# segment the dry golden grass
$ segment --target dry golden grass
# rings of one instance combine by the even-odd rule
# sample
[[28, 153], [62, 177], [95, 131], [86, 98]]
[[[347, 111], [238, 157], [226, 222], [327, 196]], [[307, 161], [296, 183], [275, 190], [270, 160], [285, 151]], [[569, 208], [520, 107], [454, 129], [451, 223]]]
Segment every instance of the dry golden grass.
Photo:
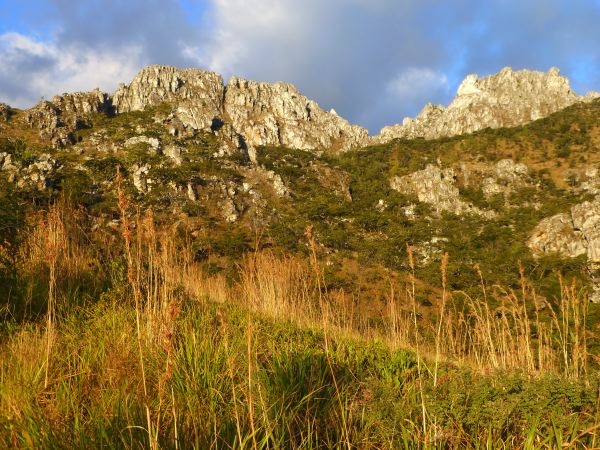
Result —
[[[378, 318], [354, 308], [355, 298], [342, 290], [329, 290], [325, 284], [318, 247], [309, 228], [305, 234], [310, 251], [308, 258], [277, 254], [271, 250], [249, 252], [238, 262], [236, 279], [227, 281], [221, 273], [211, 277], [193, 259], [190, 244], [177, 238], [174, 229], [157, 227], [151, 210], [142, 215], [121, 195], [121, 228], [116, 242], [120, 249], [107, 249], [106, 255], [122, 254], [124, 277], [118, 300], [129, 304], [130, 318], [115, 331], [105, 330], [116, 344], [104, 347], [107, 363], [97, 370], [108, 386], [125, 384], [139, 397], [144, 413], [143, 427], [148, 447], [159, 448], [159, 437], [168, 428], [174, 443], [183, 425], [184, 405], [174, 397], [173, 384], [183, 335], [194, 346], [193, 330], [181, 330], [180, 313], [184, 300], [194, 298], [193, 306], [201, 311], [211, 302], [236, 304], [258, 317], [272, 318], [278, 323], [287, 321], [323, 332], [327, 366], [332, 382], [342, 446], [349, 447], [352, 440], [352, 416], [332, 362], [330, 343], [348, 338], [365, 342], [373, 337], [395, 349], [409, 349], [416, 353], [415, 401], [420, 411], [411, 428], [428, 444], [434, 445], [441, 429], [433, 415], [425, 392], [428, 385], [441, 383], [438, 374], [445, 363], [466, 365], [482, 372], [516, 369], [532, 376], [553, 373], [572, 378], [586, 378], [588, 367], [587, 335], [584, 326], [587, 314], [587, 298], [575, 285], [562, 281], [562, 297], [551, 303], [540, 297], [522, 273], [520, 291], [487, 287], [482, 277], [480, 298], [447, 290], [447, 257], [442, 258], [440, 298], [431, 317], [421, 317], [417, 307], [418, 281], [415, 277], [412, 247], [408, 247], [410, 269], [404, 291], [391, 282], [385, 311]], [[65, 204], [58, 203], [32, 221], [20, 258], [20, 271], [46, 281], [49, 300], [45, 335], [24, 331], [1, 348], [19, 356], [4, 362], [4, 374], [19, 374], [4, 383], [1, 408], [14, 418], [27, 417], [27, 398], [43, 398], [58, 382], [55, 367], [63, 337], [55, 334], [54, 313], [66, 300], [67, 287], [93, 266], [95, 271], [99, 264], [93, 250], [96, 245], [81, 229], [82, 219]], [[215, 315], [216, 344], [222, 346], [225, 370], [214, 379], [226, 378], [231, 386], [231, 411], [236, 421], [237, 440], [254, 449], [263, 446], [255, 437], [276, 426], [265, 412], [270, 409], [258, 376], [260, 347], [249, 319], [242, 352], [245, 363], [240, 366], [240, 344], [228, 340], [226, 316]], [[44, 415], [59, 427], [65, 426], [55, 402], [48, 400]], [[78, 367], [72, 367], [67, 377], [78, 376]], [[101, 396], [101, 387], [94, 387], [90, 395]], [[109, 417], [111, 404], [108, 400], [105, 415]], [[492, 308], [492, 297], [500, 305]]]
[[[228, 283], [223, 275], [208, 276], [192, 258], [190, 245], [177, 240], [173, 229], [157, 229], [151, 210], [142, 215], [131, 208], [123, 193], [119, 201], [121, 213], [121, 240], [126, 261], [127, 281], [136, 307], [138, 339], [162, 339], [169, 334], [169, 318], [178, 307], [182, 294], [224, 303], [234, 302], [278, 320], [292, 321], [300, 325], [327, 329], [330, 333], [379, 338], [396, 348], [414, 348], [420, 355], [433, 362], [432, 375], [436, 379], [439, 365], [443, 360], [463, 363], [487, 371], [499, 369], [520, 369], [532, 374], [553, 372], [572, 377], [586, 376], [588, 353], [585, 327], [588, 301], [583, 291], [561, 279], [561, 298], [551, 303], [539, 295], [521, 271], [521, 288], [519, 292], [497, 287], [488, 288], [481, 276], [481, 294], [477, 299], [460, 292], [448, 292], [446, 276], [447, 257], [443, 258], [440, 269], [442, 284], [438, 306], [430, 317], [421, 317], [416, 305], [417, 283], [413, 272], [409, 273], [405, 292], [398, 292], [391, 282], [386, 309], [378, 319], [382, 326], [372, 327], [373, 317], [355, 309], [355, 298], [342, 290], [327, 290], [318, 256], [318, 249], [309, 228], [306, 235], [311, 253], [308, 259], [266, 251], [257, 251], [246, 254], [239, 263], [237, 281]], [[52, 315], [60, 303], [60, 287], [78, 278], [96, 264], [91, 247], [79, 225], [84, 219], [64, 201], [35, 216], [19, 259], [22, 271], [34, 278], [43, 275], [48, 282], [48, 350], [52, 345]], [[490, 290], [499, 306], [491, 308]], [[142, 337], [142, 329], [150, 335]]]

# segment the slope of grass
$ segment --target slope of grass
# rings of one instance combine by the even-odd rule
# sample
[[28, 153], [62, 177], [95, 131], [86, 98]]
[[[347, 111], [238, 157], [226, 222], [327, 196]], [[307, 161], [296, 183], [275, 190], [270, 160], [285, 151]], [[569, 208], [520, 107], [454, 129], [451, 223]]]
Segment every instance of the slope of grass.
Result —
[[413, 311], [403, 309], [399, 296], [391, 292], [386, 313], [375, 324], [353, 310], [352, 297], [325, 287], [312, 229], [306, 230], [309, 260], [263, 252], [250, 252], [240, 261], [237, 277], [228, 283], [222, 275], [208, 276], [191, 257], [190, 248], [167, 230], [158, 229], [151, 214], [131, 216], [129, 200], [119, 188], [120, 230], [112, 244], [85, 226], [85, 219], [66, 204], [56, 204], [29, 224], [15, 257], [18, 280], [35, 291], [40, 310], [4, 319], [0, 340], [0, 441], [2, 447], [85, 448], [105, 446], [123, 448], [479, 448], [484, 441], [489, 448], [595, 446], [598, 420], [598, 372], [588, 361], [585, 305], [575, 290], [566, 285], [561, 306], [549, 305], [557, 320], [546, 323], [527, 307], [536, 297], [524, 280], [523, 293], [509, 293], [502, 310], [492, 310], [484, 300], [468, 299], [469, 308], [459, 308], [450, 292], [439, 292], [448, 304], [432, 322], [416, 314], [415, 282], [407, 286]]

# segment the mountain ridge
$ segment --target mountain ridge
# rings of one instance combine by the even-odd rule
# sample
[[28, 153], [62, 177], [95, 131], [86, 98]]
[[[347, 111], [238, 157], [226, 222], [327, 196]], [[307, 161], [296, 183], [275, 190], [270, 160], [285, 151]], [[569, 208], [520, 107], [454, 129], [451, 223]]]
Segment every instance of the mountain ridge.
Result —
[[577, 102], [586, 102], [600, 97], [600, 93], [592, 91], [581, 97], [571, 90], [569, 80], [560, 74], [560, 70], [554, 66], [547, 73], [525, 69], [514, 72], [511, 67], [505, 67], [498, 73], [479, 78], [476, 74], [467, 75], [458, 88], [456, 96], [447, 107], [428, 103], [416, 118], [405, 118], [403, 123], [384, 127], [377, 138], [378, 142], [386, 142], [395, 138], [408, 138], [423, 137], [427, 139], [466, 134], [486, 128], [497, 128], [521, 125], [547, 116]]
[[370, 136], [365, 127], [351, 124], [333, 110], [325, 111], [314, 101], [302, 95], [294, 85], [282, 82], [270, 83], [253, 81], [233, 76], [226, 82], [220, 74], [195, 68], [177, 68], [173, 66], [152, 65], [144, 68], [127, 84], [120, 84], [112, 95], [97, 90], [57, 95], [50, 101], [43, 101], [27, 111], [27, 124], [53, 139], [53, 146], [60, 147], [74, 143], [72, 133], [85, 126], [85, 116], [91, 113], [120, 114], [133, 111], [140, 111], [166, 102], [172, 106], [167, 120], [172, 124], [171, 133], [184, 133], [186, 129], [209, 131], [219, 136], [225, 151], [231, 153], [241, 151], [254, 158], [255, 147], [265, 145], [282, 145], [309, 150], [346, 151], [399, 138], [422, 137], [426, 139], [466, 134], [488, 127], [497, 128], [521, 125], [543, 117], [578, 102], [587, 102], [599, 97], [599, 93], [592, 91], [582, 97], [574, 93], [567, 78], [560, 75], [559, 69], [553, 67], [547, 72], [524, 70], [514, 71], [508, 66], [496, 74], [480, 78], [474, 74], [467, 75], [457, 90], [457, 95], [447, 107], [428, 103], [417, 117], [404, 119], [403, 123], [383, 127], [379, 135]]

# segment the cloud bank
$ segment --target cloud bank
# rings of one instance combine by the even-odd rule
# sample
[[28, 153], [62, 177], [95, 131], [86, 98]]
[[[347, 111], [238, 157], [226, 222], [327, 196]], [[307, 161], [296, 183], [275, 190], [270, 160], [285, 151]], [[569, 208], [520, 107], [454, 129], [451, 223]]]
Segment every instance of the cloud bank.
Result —
[[[496, 72], [505, 66], [543, 70], [556, 65], [571, 79], [578, 93], [600, 88], [600, 2], [546, 0], [477, 2], [473, 0], [446, 2], [439, 0], [181, 0], [91, 0], [84, 2], [64, 0], [22, 2], [7, 0], [9, 13], [0, 13], [0, 100], [21, 107], [31, 106], [43, 96], [48, 97], [65, 91], [88, 90], [97, 87], [110, 92], [121, 82], [128, 82], [141, 67], [155, 63], [197, 67], [218, 71], [226, 77], [237, 75], [258, 80], [291, 82], [326, 109], [335, 108], [339, 114], [376, 132], [384, 125], [401, 122], [403, 117], [416, 114], [427, 102], [448, 104], [463, 77], [469, 73], [487, 74]], [[43, 12], [37, 15], [35, 7], [43, 5]]]

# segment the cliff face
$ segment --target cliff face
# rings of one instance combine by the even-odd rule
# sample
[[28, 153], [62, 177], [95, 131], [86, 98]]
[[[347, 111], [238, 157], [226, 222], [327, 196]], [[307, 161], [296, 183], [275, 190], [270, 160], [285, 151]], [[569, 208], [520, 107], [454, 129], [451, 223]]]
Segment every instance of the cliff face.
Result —
[[556, 253], [565, 257], [575, 257], [586, 254], [589, 262], [600, 263], [600, 197], [596, 199], [575, 205], [568, 212], [559, 214], [543, 219], [535, 228], [531, 234], [528, 244], [533, 254], [537, 256]]
[[600, 94], [592, 92], [584, 96], [578, 96], [571, 90], [568, 78], [560, 76], [559, 69], [551, 68], [547, 73], [527, 70], [514, 71], [507, 67], [497, 74], [481, 78], [473, 74], [467, 76], [458, 88], [457, 95], [447, 108], [437, 105], [428, 104], [415, 119], [407, 118], [401, 124], [384, 127], [376, 140], [386, 142], [395, 138], [406, 138], [423, 137], [427, 139], [464, 134], [487, 128], [511, 127], [527, 123], [547, 116], [580, 101], [587, 101], [597, 98]]
[[118, 113], [142, 110], [147, 107], [167, 103], [174, 104], [174, 114], [183, 126], [196, 130], [216, 131], [225, 125], [233, 128], [226, 133], [235, 140], [235, 135], [239, 136], [239, 141], [250, 147], [264, 145], [283, 145], [301, 149], [326, 149], [347, 150], [370, 142], [366, 128], [351, 125], [336, 114], [324, 111], [316, 103], [300, 94], [293, 85], [282, 83], [262, 83], [233, 77], [225, 87], [221, 75], [196, 69], [181, 69], [165, 66], [152, 66], [142, 70], [128, 86], [121, 85], [112, 98]]

